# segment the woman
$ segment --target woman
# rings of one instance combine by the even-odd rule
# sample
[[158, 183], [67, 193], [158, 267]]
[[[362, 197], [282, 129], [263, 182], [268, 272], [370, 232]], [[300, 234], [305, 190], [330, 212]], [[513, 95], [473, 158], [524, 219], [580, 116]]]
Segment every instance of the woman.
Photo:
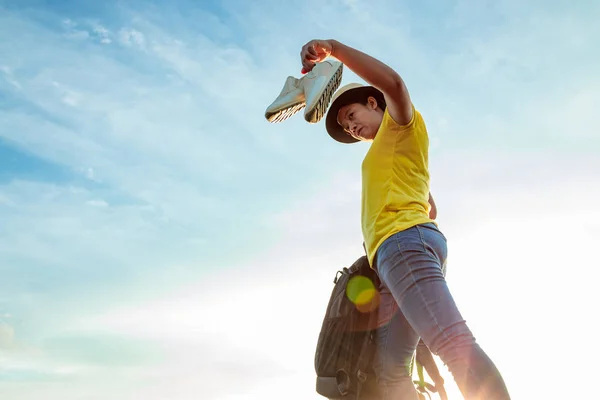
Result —
[[466, 400], [505, 400], [510, 398], [502, 377], [494, 364], [479, 346], [461, 315], [446, 284], [444, 273], [447, 254], [446, 240], [429, 214], [428, 134], [423, 118], [413, 105], [404, 82], [396, 72], [381, 62], [359, 51], [334, 40], [312, 40], [303, 46], [301, 53], [303, 73], [309, 72], [315, 65], [330, 56], [336, 58], [370, 85], [349, 84], [339, 89], [334, 95], [326, 117], [326, 129], [332, 138], [342, 143], [364, 141], [372, 142], [362, 164], [362, 227], [367, 255], [371, 266], [377, 271], [382, 283], [382, 295], [388, 294], [394, 298], [390, 305], [380, 307], [380, 320], [389, 321], [379, 332], [376, 371], [384, 399], [418, 399], [408, 371], [410, 361], [420, 338], [448, 367]]

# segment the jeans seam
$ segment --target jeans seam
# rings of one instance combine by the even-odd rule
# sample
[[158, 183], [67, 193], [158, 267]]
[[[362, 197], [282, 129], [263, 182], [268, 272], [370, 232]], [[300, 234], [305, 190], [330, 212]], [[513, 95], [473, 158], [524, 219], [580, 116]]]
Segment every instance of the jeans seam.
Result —
[[423, 250], [432, 260], [438, 262], [436, 263], [440, 264], [440, 268], [443, 272], [444, 270], [442, 261], [439, 256], [435, 250], [433, 250], [433, 255], [430, 254], [431, 252], [427, 250], [427, 246], [425, 243], [425, 237], [423, 234], [423, 228], [419, 227], [419, 225], [415, 226], [415, 227], [419, 233], [419, 239], [421, 239], [421, 243], [423, 246]]
[[421, 241], [421, 244], [423, 247], [424, 252], [428, 254], [430, 252], [428, 252], [426, 247], [424, 238], [423, 233], [420, 227], [418, 225], [414, 227], [416, 228], [416, 229], [419, 234], [419, 237]]
[[[443, 335], [446, 340], [450, 339], [447, 334], [440, 326], [439, 322], [434, 314], [429, 307], [429, 305], [424, 301], [424, 297], [422, 293], [421, 289], [416, 280], [412, 269], [409, 264], [406, 260], [405, 255], [400, 246], [400, 241], [396, 238], [396, 245], [402, 261], [405, 267], [407, 267], [414, 286], [417, 290], [420, 298], [425, 306], [428, 316], [432, 318], [439, 333], [439, 334]], [[419, 232], [419, 236], [425, 252], [427, 252], [425, 246], [424, 240], [421, 232], [418, 226], [416, 226], [417, 231]], [[422, 338], [422, 335], [415, 331], [418, 336]], [[428, 345], [428, 343], [425, 344]]]

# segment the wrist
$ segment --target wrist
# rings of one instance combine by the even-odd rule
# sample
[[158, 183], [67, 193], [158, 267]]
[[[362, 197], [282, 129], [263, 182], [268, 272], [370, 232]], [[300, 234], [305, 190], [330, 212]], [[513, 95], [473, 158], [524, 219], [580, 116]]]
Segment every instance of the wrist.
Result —
[[327, 42], [330, 48], [330, 55], [334, 57], [336, 57], [337, 51], [341, 46], [340, 45], [341, 43], [333, 39], [328, 39]]

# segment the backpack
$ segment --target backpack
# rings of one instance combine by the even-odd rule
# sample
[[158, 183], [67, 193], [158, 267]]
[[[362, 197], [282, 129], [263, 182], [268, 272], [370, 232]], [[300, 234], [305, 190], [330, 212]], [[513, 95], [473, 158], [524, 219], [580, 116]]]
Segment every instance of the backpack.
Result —
[[[378, 389], [373, 367], [373, 362], [376, 350], [377, 312], [379, 304], [378, 290], [380, 282], [376, 272], [370, 267], [366, 256], [362, 256], [349, 267], [337, 272], [333, 281], [334, 285], [318, 337], [314, 361], [316, 376], [316, 392], [329, 400], [376, 400], [378, 396]], [[441, 376], [430, 351], [421, 341], [411, 363], [411, 376], [416, 366], [419, 379], [414, 381], [419, 397], [424, 400], [426, 395], [431, 399], [431, 393], [439, 393], [441, 400], [447, 400]], [[424, 366], [435, 385], [426, 382], [424, 378]]]

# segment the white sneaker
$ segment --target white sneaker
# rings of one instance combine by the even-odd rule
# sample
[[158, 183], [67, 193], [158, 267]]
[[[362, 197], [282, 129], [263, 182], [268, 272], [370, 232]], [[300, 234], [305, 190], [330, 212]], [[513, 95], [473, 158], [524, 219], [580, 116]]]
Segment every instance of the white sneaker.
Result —
[[329, 106], [332, 97], [334, 93], [340, 85], [342, 80], [343, 64], [338, 61], [327, 60], [315, 65], [311, 71], [302, 77], [301, 81], [303, 88], [306, 102], [304, 114], [305, 120], [310, 123], [317, 123], [322, 119]]
[[310, 72], [298, 79], [292, 76], [288, 76], [284, 85], [279, 95], [267, 108], [265, 112], [265, 118], [272, 123], [276, 123], [281, 122], [289, 118], [304, 108], [305, 108], [304, 119], [310, 123], [317, 123], [323, 118], [333, 95], [341, 83], [343, 70], [343, 64], [338, 61], [327, 60], [317, 64], [313, 68]]
[[265, 116], [268, 121], [272, 123], [278, 123], [287, 119], [301, 110], [305, 107], [305, 96], [301, 79], [298, 79], [292, 76], [288, 76], [284, 85], [279, 95], [267, 108], [265, 112]]

